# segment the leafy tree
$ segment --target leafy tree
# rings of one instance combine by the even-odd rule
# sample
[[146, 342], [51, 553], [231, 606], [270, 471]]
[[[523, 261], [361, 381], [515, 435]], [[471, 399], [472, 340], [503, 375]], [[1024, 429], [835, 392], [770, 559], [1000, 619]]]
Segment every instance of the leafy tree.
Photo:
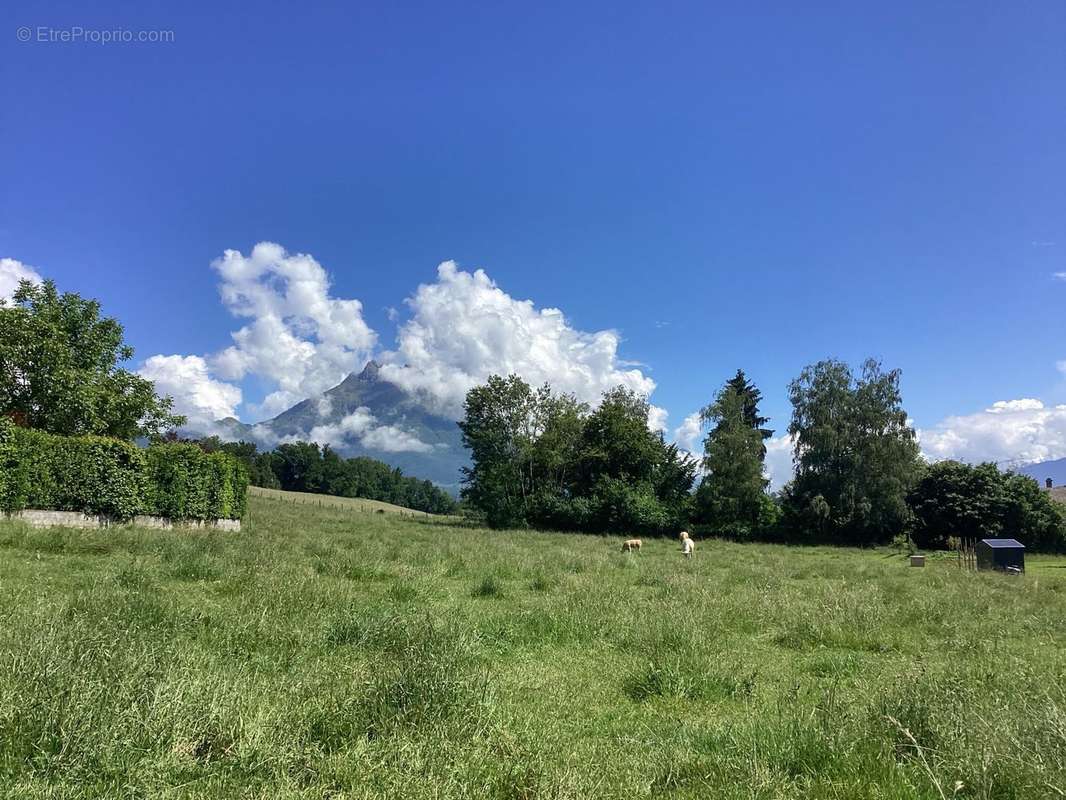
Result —
[[927, 467], [908, 498], [913, 514], [911, 537], [920, 548], [946, 547], [950, 537], [979, 539], [989, 537], [1007, 536], [1018, 539], [1032, 550], [1059, 551], [1066, 549], [1066, 528], [1061, 511], [1035, 480], [1023, 475], [1001, 472], [994, 463], [986, 463], [974, 466], [954, 461], [942, 461]]
[[15, 292], [11, 307], [0, 300], [0, 412], [24, 425], [62, 435], [94, 434], [129, 440], [139, 437], [158, 437], [163, 431], [184, 423], [185, 418], [172, 414], [172, 398], [157, 396], [152, 382], [117, 366], [133, 357], [133, 349], [123, 342], [123, 326], [114, 318], [101, 318], [99, 302], [71, 293], [59, 294], [52, 280], [36, 285], [24, 280]]
[[272, 468], [284, 490], [323, 493], [323, 469], [322, 456], [318, 443], [301, 442], [282, 443], [272, 453]]
[[536, 491], [533, 447], [542, 415], [537, 413], [537, 394], [516, 374], [505, 378], [493, 374], [484, 385], [472, 388], [467, 394], [464, 405], [464, 419], [459, 422], [463, 444], [470, 451], [472, 466], [463, 468], [464, 482], [462, 497], [484, 514], [489, 525], [497, 528], [525, 524], [529, 505]]
[[664, 532], [678, 527], [687, 517], [695, 465], [647, 427], [648, 406], [645, 399], [622, 387], [606, 392], [600, 405], [593, 413], [571, 395], [554, 395], [548, 385], [534, 391], [516, 375], [505, 379], [493, 375], [485, 385], [473, 388], [467, 395], [465, 419], [460, 424], [465, 445], [470, 449], [472, 465], [467, 471], [463, 496], [495, 527], [522, 525], [578, 530], [627, 530], [637, 532]]
[[713, 533], [744, 539], [762, 530], [773, 521], [774, 504], [765, 492], [768, 482], [762, 475], [765, 453], [764, 434], [771, 433], [761, 428], [768, 420], [757, 413], [758, 390], [746, 382], [741, 371], [719, 391], [714, 403], [701, 411], [701, 418], [712, 425], [704, 443], [703, 467], [706, 474], [697, 492], [696, 503], [699, 518]]
[[647, 423], [649, 405], [646, 399], [629, 389], [620, 386], [605, 393], [600, 405], [585, 422], [580, 458], [581, 462], [581, 482], [587, 491], [603, 477], [635, 481], [648, 479], [663, 457], [663, 446], [659, 435], [648, 430]]
[[860, 377], [856, 378], [847, 364], [831, 359], [806, 367], [789, 388], [793, 411], [789, 432], [795, 439], [796, 476], [785, 497], [792, 526], [835, 542], [855, 544], [886, 541], [905, 527], [909, 514], [905, 498], [918, 477], [920, 466], [917, 442], [902, 405], [898, 370], [883, 372], [879, 363], [871, 359], [864, 363]]

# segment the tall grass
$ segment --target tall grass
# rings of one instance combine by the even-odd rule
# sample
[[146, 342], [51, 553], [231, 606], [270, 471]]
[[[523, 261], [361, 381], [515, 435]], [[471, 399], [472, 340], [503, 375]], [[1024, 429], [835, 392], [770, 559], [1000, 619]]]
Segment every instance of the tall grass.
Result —
[[621, 555], [617, 540], [591, 536], [493, 532], [340, 509], [304, 508], [256, 497], [242, 533], [123, 530], [38, 530], [0, 521], [0, 797], [541, 798], [1049, 798], [1066, 791], [1066, 568], [1050, 559], [1034, 559], [1025, 578], [961, 573], [945, 562], [914, 570], [889, 553], [704, 542], [693, 560], [682, 560], [674, 542], [648, 541], [640, 555]]

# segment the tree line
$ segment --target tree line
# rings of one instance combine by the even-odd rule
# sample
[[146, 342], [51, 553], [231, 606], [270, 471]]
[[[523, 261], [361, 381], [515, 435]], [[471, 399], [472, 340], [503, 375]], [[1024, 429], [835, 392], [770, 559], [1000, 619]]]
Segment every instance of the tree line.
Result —
[[[133, 349], [125, 343], [123, 326], [114, 318], [102, 316], [99, 302], [71, 293], [60, 293], [52, 280], [36, 284], [22, 280], [9, 303], [0, 297], [0, 417], [10, 419], [16, 426], [68, 437], [93, 435], [122, 440], [180, 441], [171, 431], [187, 422], [184, 417], [173, 413], [173, 399], [156, 394], [154, 383], [119, 366], [133, 357]], [[379, 500], [433, 513], [452, 513], [457, 506], [453, 498], [430, 482], [409, 477], [379, 461], [367, 458], [342, 459], [332, 448], [301, 442], [281, 445], [272, 452], [259, 452], [255, 444], [246, 442], [223, 443], [215, 436], [195, 442], [206, 452], [225, 452], [237, 457], [247, 467], [253, 485]]]
[[399, 469], [374, 459], [365, 457], [343, 458], [327, 444], [321, 447], [316, 443], [300, 441], [278, 445], [273, 451], [260, 452], [254, 442], [225, 442], [215, 436], [194, 441], [206, 452], [222, 451], [235, 456], [245, 464], [249, 472], [251, 485], [262, 487], [382, 501], [433, 514], [453, 514], [459, 506], [453, 497], [430, 481], [407, 476]]
[[927, 548], [944, 547], [957, 537], [1012, 536], [1036, 550], [1066, 551], [1066, 511], [1029, 477], [1001, 471], [993, 464], [969, 465], [951, 461], [929, 464], [921, 457], [916, 436], [903, 407], [899, 370], [887, 370], [870, 358], [857, 371], [839, 360], [828, 359], [806, 367], [787, 387], [793, 412], [787, 429], [793, 446], [794, 477], [779, 492], [770, 493], [765, 475], [766, 441], [774, 434], [759, 410], [762, 394], [739, 369], [699, 413], [705, 436], [699, 463], [647, 428], [648, 401], [622, 387], [607, 392], [594, 410], [571, 395], [555, 393], [548, 384], [535, 390], [517, 376], [494, 376], [468, 393], [460, 427], [473, 464], [464, 471], [463, 500], [491, 526], [673, 535], [688, 525], [708, 536], [862, 546], [895, 542]]

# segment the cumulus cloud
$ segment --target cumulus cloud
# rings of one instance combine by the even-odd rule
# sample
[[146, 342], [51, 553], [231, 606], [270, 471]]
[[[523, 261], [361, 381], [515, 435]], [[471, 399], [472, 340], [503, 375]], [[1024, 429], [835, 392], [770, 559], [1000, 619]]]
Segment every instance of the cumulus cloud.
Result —
[[34, 283], [40, 283], [44, 278], [32, 267], [12, 258], [0, 258], [0, 299], [10, 300], [21, 280], [28, 280]]
[[340, 446], [347, 442], [357, 441], [366, 447], [387, 452], [429, 452], [433, 446], [420, 440], [411, 433], [393, 425], [380, 425], [371, 411], [365, 407], [360, 407], [336, 423], [316, 426], [309, 431], [306, 437], [302, 436], [297, 438], [335, 446]]
[[781, 436], [768, 438], [765, 443], [767, 450], [764, 466], [764, 475], [770, 482], [769, 488], [772, 492], [780, 489], [794, 477], [793, 453], [794, 447], [794, 440], [791, 435], [786, 434]]
[[241, 391], [239, 387], [213, 379], [210, 375], [207, 363], [200, 356], [156, 355], [147, 359], [139, 371], [140, 375], [154, 382], [158, 393], [172, 396], [175, 401], [175, 411], [188, 417], [190, 425], [203, 429], [218, 419], [236, 416], [236, 408], [241, 402]]
[[689, 451], [695, 451], [702, 445], [703, 433], [700, 412], [696, 411], [686, 417], [678, 428], [674, 432], [674, 441], [683, 449]]
[[376, 344], [376, 335], [362, 317], [362, 304], [358, 300], [337, 298], [330, 295], [330, 280], [324, 268], [310, 254], [291, 254], [278, 244], [261, 242], [246, 256], [236, 250], [228, 250], [212, 264], [221, 277], [220, 294], [224, 305], [234, 315], [252, 320], [232, 334], [234, 344], [211, 358], [211, 366], [222, 379], [239, 380], [250, 374], [269, 379], [277, 388], [252, 410], [262, 416], [272, 416], [299, 401], [322, 392], [340, 382], [348, 374], [364, 364]]
[[653, 405], [649, 405], [647, 424], [649, 429], [654, 432], [661, 432], [665, 434], [668, 429], [667, 425], [668, 413], [666, 409]]
[[617, 356], [621, 337], [614, 331], [583, 332], [572, 327], [558, 308], [537, 309], [530, 300], [516, 300], [499, 288], [482, 269], [472, 273], [461, 271], [453, 261], [440, 264], [436, 283], [424, 284], [406, 302], [413, 316], [399, 328], [397, 352], [385, 354], [381, 375], [416, 396], [431, 410], [458, 418], [466, 392], [492, 374], [518, 374], [533, 386], [548, 381], [557, 391], [574, 393], [580, 400], [596, 403], [604, 391], [620, 384], [648, 396], [656, 384], [638, 369], [627, 369]]
[[923, 454], [930, 460], [954, 459], [969, 462], [994, 461], [1006, 465], [1022, 464], [1066, 457], [1066, 405], [1047, 406], [1040, 400], [1029, 398], [997, 402], [982, 411], [973, 414], [948, 417], [933, 427], [919, 430], [918, 437]]

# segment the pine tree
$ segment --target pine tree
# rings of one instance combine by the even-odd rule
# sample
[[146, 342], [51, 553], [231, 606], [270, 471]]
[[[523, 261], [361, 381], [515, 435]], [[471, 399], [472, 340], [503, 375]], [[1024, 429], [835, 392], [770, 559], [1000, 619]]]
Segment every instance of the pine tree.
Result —
[[[749, 382], [743, 370], [738, 368], [736, 375], [727, 382], [726, 387], [737, 393], [742, 398], [743, 416], [744, 420], [748, 426], [759, 431], [761, 446], [761, 458], [765, 460], [766, 450], [764, 442], [772, 436], [775, 431], [763, 427], [769, 422], [769, 418], [761, 416], [758, 409], [758, 405], [762, 398], [761, 392], [753, 383]], [[701, 418], [705, 423], [710, 421], [706, 415], [711, 406], [701, 411]]]
[[759, 414], [758, 405], [762, 393], [746, 379], [742, 370], [722, 387], [714, 402], [701, 411], [701, 419], [712, 426], [704, 442], [704, 478], [696, 497], [699, 516], [714, 532], [739, 538], [747, 538], [766, 526], [772, 517], [772, 502], [766, 494], [767, 481], [762, 474], [766, 450], [764, 442], [773, 432], [764, 427], [769, 420]]

